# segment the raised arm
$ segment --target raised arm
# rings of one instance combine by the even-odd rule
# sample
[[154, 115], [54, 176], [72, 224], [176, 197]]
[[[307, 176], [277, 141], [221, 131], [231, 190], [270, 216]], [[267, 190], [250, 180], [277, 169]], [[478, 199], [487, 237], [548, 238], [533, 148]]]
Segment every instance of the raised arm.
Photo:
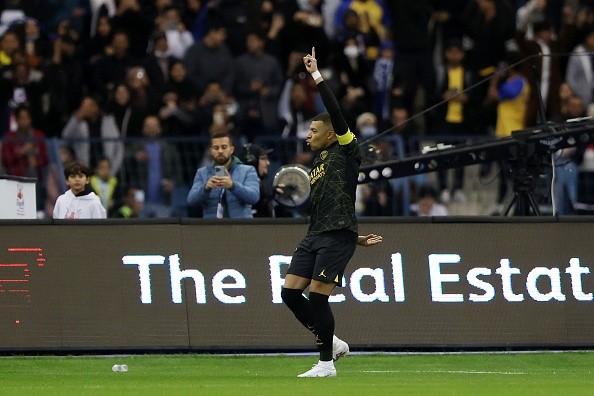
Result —
[[303, 58], [306, 69], [311, 75], [315, 82], [325, 107], [329, 114], [336, 134], [340, 136], [347, 134], [349, 132], [349, 128], [345, 119], [341, 111], [337, 100], [329, 87], [325, 82], [318, 69], [317, 62], [315, 55], [315, 47], [312, 47], [312, 54], [308, 54]]

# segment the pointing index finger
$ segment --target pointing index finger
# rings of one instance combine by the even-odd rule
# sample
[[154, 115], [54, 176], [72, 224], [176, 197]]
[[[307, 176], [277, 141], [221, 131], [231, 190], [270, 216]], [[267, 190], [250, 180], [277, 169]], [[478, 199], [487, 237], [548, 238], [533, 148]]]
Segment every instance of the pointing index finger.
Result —
[[315, 47], [312, 47], [312, 51], [311, 54], [314, 59], [315, 59]]

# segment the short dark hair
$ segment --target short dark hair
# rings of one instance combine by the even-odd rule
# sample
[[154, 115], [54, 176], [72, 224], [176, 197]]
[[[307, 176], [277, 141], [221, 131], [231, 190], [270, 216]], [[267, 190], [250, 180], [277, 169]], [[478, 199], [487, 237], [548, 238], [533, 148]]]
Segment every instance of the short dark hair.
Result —
[[315, 116], [312, 121], [320, 121], [324, 123], [324, 124], [328, 124], [331, 125], [331, 118], [329, 114], [330, 113], [325, 112], [323, 113], [321, 113]]
[[417, 198], [420, 199], [427, 198], [431, 198], [435, 200], [438, 200], [439, 194], [437, 190], [434, 185], [429, 183], [425, 183], [420, 186], [417, 194]]
[[224, 138], [228, 138], [231, 144], [231, 146], [234, 146], [234, 141], [232, 135], [227, 131], [220, 131], [213, 133], [211, 136], [211, 144], [213, 139]]
[[64, 175], [67, 180], [70, 175], [77, 175], [84, 174], [87, 178], [91, 176], [91, 172], [89, 168], [85, 165], [78, 161], [74, 160], [69, 162], [64, 165]]

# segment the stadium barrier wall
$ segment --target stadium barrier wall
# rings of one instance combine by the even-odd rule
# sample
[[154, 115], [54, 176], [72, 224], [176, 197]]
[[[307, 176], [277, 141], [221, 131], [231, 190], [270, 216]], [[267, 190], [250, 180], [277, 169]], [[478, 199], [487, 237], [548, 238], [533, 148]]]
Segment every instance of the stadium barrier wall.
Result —
[[[5, 352], [26, 351], [115, 351], [144, 350], [203, 351], [273, 351], [312, 350], [312, 338], [281, 302], [280, 289], [292, 252], [306, 232], [307, 224], [301, 220], [208, 221], [192, 219], [174, 219], [167, 221], [63, 221], [0, 221], [0, 350]], [[332, 298], [338, 335], [361, 350], [587, 347], [594, 346], [594, 283], [592, 271], [594, 267], [594, 223], [591, 218], [461, 218], [362, 220], [359, 232], [383, 234], [384, 242], [376, 247], [358, 248], [344, 275], [345, 287], [338, 289]]]

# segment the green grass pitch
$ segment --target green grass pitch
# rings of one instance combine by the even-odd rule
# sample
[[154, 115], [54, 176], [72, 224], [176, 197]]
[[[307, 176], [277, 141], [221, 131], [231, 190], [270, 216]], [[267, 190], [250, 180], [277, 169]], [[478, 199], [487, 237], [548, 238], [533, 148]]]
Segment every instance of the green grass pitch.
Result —
[[[0, 358], [0, 395], [172, 395], [265, 395], [348, 395], [367, 396], [390, 395], [594, 395], [594, 352], [564, 352], [559, 353], [483, 354], [397, 354], [356, 354], [345, 357], [336, 363], [338, 376], [334, 378], [296, 378], [297, 374], [306, 371], [316, 360], [316, 356], [217, 356], [197, 354], [179, 355], [141, 355], [106, 357], [82, 356], [4, 357]], [[118, 363], [129, 365], [129, 372], [112, 373], [111, 366]]]

